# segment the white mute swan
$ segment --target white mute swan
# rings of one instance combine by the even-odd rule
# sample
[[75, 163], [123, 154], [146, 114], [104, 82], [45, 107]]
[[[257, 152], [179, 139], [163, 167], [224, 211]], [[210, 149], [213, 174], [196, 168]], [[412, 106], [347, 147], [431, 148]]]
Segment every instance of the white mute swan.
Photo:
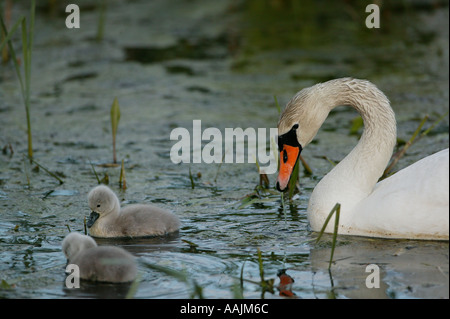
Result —
[[101, 185], [92, 189], [88, 195], [88, 202], [89, 206], [92, 211], [87, 222], [90, 235], [96, 237], [134, 237], [157, 236], [163, 235], [177, 231], [180, 226], [180, 222], [177, 216], [170, 212], [151, 205], [138, 204], [128, 205], [121, 210], [119, 200], [114, 192], [106, 186]]
[[74, 232], [70, 232], [64, 239], [62, 243], [62, 250], [68, 260], [68, 263], [77, 265], [80, 271], [79, 275], [81, 279], [93, 281], [120, 283], [129, 282], [134, 280], [137, 273], [137, 269], [134, 257], [122, 248], [111, 246], [104, 246], [98, 247], [93, 238]]
[[[303, 148], [310, 143], [332, 109], [340, 105], [352, 106], [358, 111], [364, 121], [364, 131], [356, 147], [318, 183], [311, 195], [308, 207], [308, 219], [313, 231], [319, 231], [328, 215], [337, 202], [341, 204], [339, 233], [344, 234], [374, 237], [443, 240], [449, 240], [449, 150], [446, 149], [425, 158], [377, 183], [390, 159], [396, 142], [396, 122], [394, 113], [386, 96], [374, 85], [369, 81], [349, 78], [342, 78], [315, 85], [300, 91], [289, 101], [278, 122], [280, 158], [280, 166], [276, 189], [282, 191], [286, 189], [294, 166]], [[334, 216], [326, 227], [326, 232], [333, 232]]]

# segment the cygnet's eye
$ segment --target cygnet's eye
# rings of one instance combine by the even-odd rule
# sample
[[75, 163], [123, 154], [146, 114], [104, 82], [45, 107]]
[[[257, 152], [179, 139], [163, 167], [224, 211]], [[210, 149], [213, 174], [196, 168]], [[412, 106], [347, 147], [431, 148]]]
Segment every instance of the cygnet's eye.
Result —
[[100, 204], [97, 204], [97, 208], [101, 206]]

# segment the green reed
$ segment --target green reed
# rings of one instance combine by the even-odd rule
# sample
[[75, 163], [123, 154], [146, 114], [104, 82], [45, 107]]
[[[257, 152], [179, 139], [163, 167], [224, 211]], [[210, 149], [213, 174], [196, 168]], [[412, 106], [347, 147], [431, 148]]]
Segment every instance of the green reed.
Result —
[[[10, 32], [8, 32], [1, 13], [0, 15], [1, 27], [5, 37], [1, 44], [0, 51], [6, 43], [7, 43], [20, 85], [25, 106], [27, 127], [28, 145], [28, 155], [30, 162], [33, 157], [30, 111], [30, 94], [32, 50], [34, 34], [35, 16], [35, 0], [32, 0], [31, 5], [29, 29], [27, 29], [26, 17], [21, 17], [13, 26]], [[24, 74], [25, 82], [23, 79], [19, 62], [16, 57], [15, 51], [11, 41], [11, 37], [20, 23], [21, 27], [21, 32], [23, 60]]]

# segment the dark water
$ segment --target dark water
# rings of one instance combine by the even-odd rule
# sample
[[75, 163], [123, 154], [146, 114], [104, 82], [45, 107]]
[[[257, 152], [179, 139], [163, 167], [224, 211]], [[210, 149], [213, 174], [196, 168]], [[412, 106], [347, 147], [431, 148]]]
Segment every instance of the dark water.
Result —
[[[0, 82], [0, 204], [0, 296], [5, 298], [124, 297], [131, 291], [134, 298], [181, 298], [198, 297], [194, 287], [201, 287], [204, 298], [280, 298], [277, 291], [264, 293], [257, 283], [260, 279], [257, 250], [261, 251], [265, 277], [279, 283], [277, 272], [284, 268], [295, 281], [292, 290], [300, 298], [448, 298], [448, 243], [357, 238], [340, 236], [331, 273], [327, 271], [331, 236], [315, 246], [311, 241], [316, 235], [308, 230], [306, 211], [309, 196], [317, 181], [332, 168], [324, 156], [334, 161], [342, 159], [357, 142], [358, 136], [348, 133], [356, 113], [343, 107], [331, 114], [316, 139], [302, 154], [313, 170], [313, 175], [300, 174], [302, 192], [283, 208], [279, 193], [265, 193], [251, 202], [245, 201], [259, 183], [256, 164], [172, 164], [169, 153], [174, 141], [168, 139], [173, 128], [184, 127], [191, 131], [193, 120], [202, 119], [202, 128], [275, 128], [278, 116], [274, 95], [282, 106], [300, 89], [318, 82], [344, 76], [367, 78], [377, 84], [390, 99], [397, 116], [399, 142], [408, 140], [426, 114], [430, 116], [425, 128], [448, 110], [448, 3], [436, 1], [406, 1], [381, 7], [381, 29], [365, 28], [365, 5], [358, 1], [202, 1], [116, 1], [107, 2], [103, 40], [96, 41], [99, 10], [88, 1], [78, 1], [81, 12], [81, 29], [66, 29], [63, 2], [53, 9], [43, 2], [38, 4], [33, 52], [31, 103], [31, 117], [35, 160], [63, 180], [63, 184], [24, 158], [27, 148], [25, 112], [17, 78], [12, 64], [1, 65]], [[171, 237], [134, 240], [100, 240], [99, 244], [119, 245], [136, 255], [139, 267], [139, 282], [136, 286], [83, 283], [79, 290], [64, 287], [66, 261], [60, 249], [61, 242], [68, 230], [84, 232], [83, 219], [89, 212], [86, 199], [87, 192], [97, 184], [92, 164], [100, 178], [108, 176], [110, 185], [118, 194], [124, 205], [137, 202], [155, 203], [176, 213], [182, 221], [181, 232]], [[419, 139], [400, 162], [398, 169], [449, 145], [447, 116], [427, 136]], [[118, 98], [121, 111], [117, 140], [117, 157], [125, 161], [127, 188], [124, 192], [118, 185], [120, 168], [99, 166], [112, 161], [110, 109], [114, 97]], [[381, 285], [379, 289], [366, 289], [367, 264], [376, 264], [380, 267]], [[12, 21], [29, 11], [27, 0], [13, 4]], [[16, 36], [13, 43], [20, 54], [21, 40]], [[154, 265], [173, 271], [179, 276], [155, 269]], [[268, 176], [273, 188], [276, 174]], [[241, 270], [245, 281], [240, 289]]]

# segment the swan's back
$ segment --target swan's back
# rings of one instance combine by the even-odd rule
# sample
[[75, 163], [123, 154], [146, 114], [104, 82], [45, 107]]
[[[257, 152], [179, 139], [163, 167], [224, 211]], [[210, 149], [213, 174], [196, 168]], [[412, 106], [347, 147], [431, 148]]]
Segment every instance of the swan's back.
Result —
[[354, 208], [349, 228], [356, 234], [360, 232], [366, 236], [400, 238], [449, 240], [449, 149], [446, 149], [425, 158], [401, 170], [390, 177], [378, 183], [371, 194]]

